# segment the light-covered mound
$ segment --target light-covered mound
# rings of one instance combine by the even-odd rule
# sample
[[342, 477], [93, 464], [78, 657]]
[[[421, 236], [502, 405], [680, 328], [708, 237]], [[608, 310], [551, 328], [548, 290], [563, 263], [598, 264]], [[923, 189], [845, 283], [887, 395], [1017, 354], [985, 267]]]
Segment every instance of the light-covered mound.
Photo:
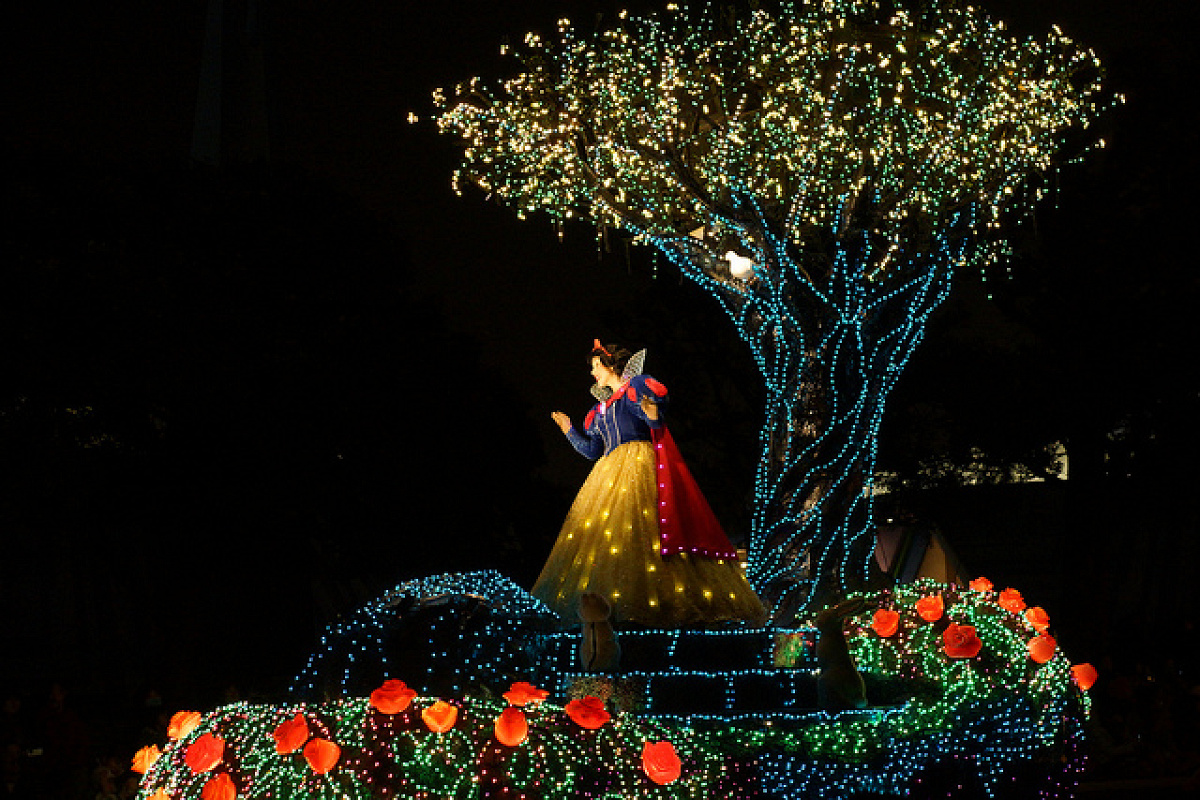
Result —
[[583, 696], [560, 705], [529, 684], [516, 682], [503, 696], [419, 697], [399, 680], [388, 680], [369, 696], [332, 702], [272, 706], [238, 703], [204, 714], [181, 712], [172, 722], [172, 742], [160, 753], [152, 747], [140, 752], [134, 763], [145, 772], [140, 797], [158, 800], [258, 798], [582, 798], [846, 797], [858, 792], [918, 796], [935, 794], [995, 796], [1040, 791], [1045, 796], [1066, 796], [1081, 764], [1081, 735], [1090, 707], [1085, 691], [1095, 676], [1089, 665], [1071, 666], [1050, 635], [1044, 611], [1027, 607], [1015, 589], [998, 592], [982, 579], [965, 588], [925, 582], [865, 596], [868, 610], [846, 622], [847, 643], [871, 693], [902, 699], [891, 706], [835, 714], [819, 712], [727, 724], [661, 720], [612, 710], [603, 697]]

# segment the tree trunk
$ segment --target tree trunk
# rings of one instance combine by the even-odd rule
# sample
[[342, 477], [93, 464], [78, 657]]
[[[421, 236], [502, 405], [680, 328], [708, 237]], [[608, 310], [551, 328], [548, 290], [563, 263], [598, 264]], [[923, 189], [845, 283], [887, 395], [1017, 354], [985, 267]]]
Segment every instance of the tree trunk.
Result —
[[872, 494], [880, 424], [888, 396], [923, 335], [926, 319], [947, 295], [956, 254], [944, 246], [931, 255], [909, 260], [905, 274], [876, 283], [869, 279], [872, 252], [838, 250], [827, 263], [835, 264], [820, 288], [808, 280], [813, 271], [788, 263], [776, 248], [776, 260], [747, 281], [721, 280], [711, 261], [683, 260], [679, 250], [670, 253], [685, 273], [718, 297], [752, 352], [767, 388], [766, 410], [760, 440], [762, 454], [756, 474], [748, 576], [778, 624], [788, 624], [806, 616], [838, 594], [863, 586], [874, 545]]

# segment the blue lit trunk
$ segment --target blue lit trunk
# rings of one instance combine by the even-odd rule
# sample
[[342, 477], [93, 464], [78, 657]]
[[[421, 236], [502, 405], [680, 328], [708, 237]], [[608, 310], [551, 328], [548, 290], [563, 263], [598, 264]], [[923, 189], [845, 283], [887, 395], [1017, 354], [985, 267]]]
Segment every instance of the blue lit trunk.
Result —
[[779, 623], [794, 620], [828, 601], [835, 593], [862, 587], [874, 543], [872, 496], [879, 432], [887, 398], [924, 333], [925, 320], [948, 293], [950, 265], [935, 266], [901, 286], [874, 286], [862, 279], [866, 265], [855, 265], [847, 253], [838, 253], [835, 272], [823, 293], [793, 284], [793, 298], [777, 293], [758, 298], [759, 327], [738, 326], [754, 352], [768, 391], [761, 440], [762, 453], [755, 480], [755, 506], [750, 539], [750, 578]]
[[952, 269], [962, 251], [943, 241], [923, 253], [909, 255], [901, 271], [894, 264], [886, 280], [874, 282], [867, 276], [887, 265], [889, 257], [866, 245], [848, 248], [840, 241], [817, 262], [825, 265], [819, 285], [811, 280], [816, 268], [796, 263], [784, 247], [770, 248], [751, 282], [718, 275], [712, 260], [675, 250], [671, 259], [720, 301], [751, 350], [766, 387], [766, 404], [749, 547], [749, 578], [780, 625], [801, 619], [840, 592], [862, 587], [874, 546], [872, 496], [879, 431], [887, 399], [923, 335], [927, 318], [948, 294]]

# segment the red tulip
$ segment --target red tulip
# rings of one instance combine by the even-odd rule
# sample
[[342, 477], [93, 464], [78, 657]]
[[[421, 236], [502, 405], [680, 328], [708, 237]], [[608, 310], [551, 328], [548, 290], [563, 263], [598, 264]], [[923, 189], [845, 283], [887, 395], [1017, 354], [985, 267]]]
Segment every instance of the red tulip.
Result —
[[567, 715], [577, 724], [586, 729], [594, 730], [603, 726], [611, 717], [605, 708], [603, 701], [593, 696], [587, 696], [583, 698], [570, 701], [565, 708]]
[[235, 800], [237, 796], [236, 786], [229, 774], [224, 772], [209, 780], [202, 789], [201, 796], [202, 800]]
[[421, 711], [422, 719], [430, 730], [437, 733], [444, 733], [453, 728], [457, 719], [458, 708], [448, 703], [440, 700]]
[[994, 588], [993, 583], [985, 577], [979, 577], [971, 581], [970, 581], [968, 585], [970, 589], [981, 592], [991, 592]]
[[880, 636], [886, 638], [893, 636], [898, 631], [899, 613], [892, 609], [880, 608], [873, 614], [872, 629]]
[[943, 616], [944, 610], [944, 601], [941, 594], [922, 597], [915, 604], [916, 611], [921, 618], [928, 622], [935, 622]]
[[1049, 661], [1053, 657], [1056, 647], [1056, 642], [1052, 637], [1047, 634], [1041, 634], [1029, 640], [1027, 647], [1031, 659], [1039, 664], [1043, 664]]
[[185, 737], [197, 728], [202, 720], [202, 716], [199, 712], [193, 711], [179, 711], [171, 717], [168, 727], [168, 737], [174, 740], [177, 740]]
[[965, 625], [958, 625], [951, 623], [943, 633], [944, 651], [950, 658], [974, 658], [980, 651], [983, 645], [973, 626]]
[[1098, 677], [1097, 670], [1089, 663], [1080, 663], [1082, 664], [1073, 665], [1071, 669], [1075, 681], [1082, 691], [1088, 691], [1094, 684]]
[[135, 772], [145, 774], [161, 756], [161, 752], [157, 746], [153, 745], [149, 745], [138, 750], [133, 759], [131, 769]]
[[313, 738], [304, 748], [303, 754], [306, 761], [315, 774], [323, 775], [331, 771], [338, 761], [341, 753], [340, 747], [335, 743], [322, 738]]
[[309, 737], [309, 731], [307, 723], [303, 715], [298, 712], [293, 718], [282, 723], [274, 730], [273, 735], [276, 745], [276, 753], [281, 754], [291, 753], [302, 747]]
[[1038, 632], [1043, 633], [1049, 628], [1049, 620], [1048, 615], [1043, 608], [1039, 606], [1035, 606], [1027, 609], [1025, 612], [1025, 618]]
[[527, 682], [519, 681], [512, 684], [509, 691], [504, 693], [503, 697], [512, 705], [517, 706], [540, 703], [548, 698], [549, 692], [535, 687]]
[[515, 747], [526, 741], [528, 734], [528, 725], [524, 714], [520, 709], [509, 705], [500, 715], [496, 721], [494, 729], [496, 739], [502, 744], [509, 747]]
[[665, 785], [676, 781], [681, 775], [681, 762], [672, 744], [668, 740], [659, 742], [646, 742], [643, 749], [642, 758], [642, 766], [649, 779], [658, 785]]
[[1021, 594], [1018, 590], [1011, 588], [1006, 588], [1000, 594], [998, 600], [998, 604], [1003, 608], [1013, 613], [1020, 613], [1025, 609], [1026, 605]]
[[389, 715], [400, 713], [406, 710], [417, 693], [408, 687], [403, 681], [396, 679], [388, 679], [370, 695], [370, 705], [380, 712]]
[[205, 733], [193, 742], [186, 751], [184, 759], [186, 764], [196, 773], [200, 773], [210, 771], [222, 761], [224, 752], [225, 742], [220, 738], [211, 733]]

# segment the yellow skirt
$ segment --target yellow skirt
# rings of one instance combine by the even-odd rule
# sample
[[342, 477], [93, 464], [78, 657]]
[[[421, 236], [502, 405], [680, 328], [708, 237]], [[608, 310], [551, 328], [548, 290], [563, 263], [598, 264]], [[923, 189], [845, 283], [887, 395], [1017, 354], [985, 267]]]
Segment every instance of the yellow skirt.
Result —
[[639, 441], [623, 444], [598, 460], [576, 497], [550, 555], [531, 592], [567, 622], [577, 622], [578, 595], [590, 591], [603, 595], [613, 607], [613, 620], [666, 627], [677, 627], [740, 619], [763, 625], [767, 613], [735, 560], [709, 558], [681, 553], [663, 558], [660, 553], [654, 449], [651, 443]]

